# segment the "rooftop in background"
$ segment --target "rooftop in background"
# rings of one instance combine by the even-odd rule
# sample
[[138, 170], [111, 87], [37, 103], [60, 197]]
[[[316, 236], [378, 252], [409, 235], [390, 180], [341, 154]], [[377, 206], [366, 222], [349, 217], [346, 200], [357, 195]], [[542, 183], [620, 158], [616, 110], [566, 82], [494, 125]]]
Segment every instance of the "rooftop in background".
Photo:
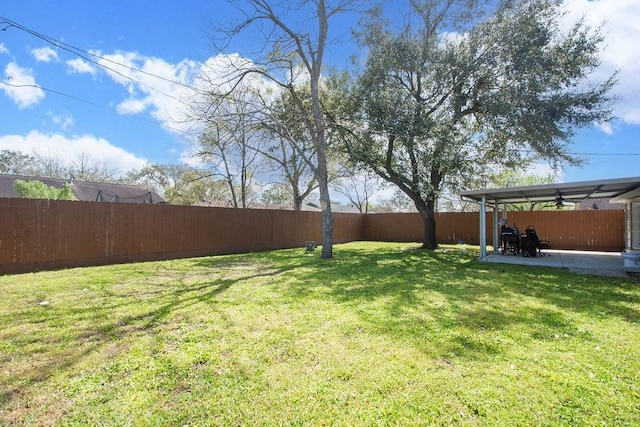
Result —
[[14, 186], [15, 180], [34, 181], [40, 181], [47, 185], [58, 188], [62, 188], [64, 184], [71, 183], [72, 189], [74, 194], [79, 201], [90, 201], [111, 202], [132, 203], [165, 204], [165, 200], [158, 194], [143, 187], [132, 185], [105, 183], [101, 183], [31, 176], [0, 174], [0, 197], [7, 198], [21, 198], [16, 192]]
[[473, 190], [461, 192], [459, 196], [481, 202], [484, 195], [486, 202], [490, 204], [497, 200], [501, 203], [515, 203], [538, 202], [556, 201], [560, 198], [567, 202], [579, 202], [590, 199], [613, 198], [636, 189], [640, 188], [640, 177], [623, 178], [565, 183], [559, 183], [518, 187]]

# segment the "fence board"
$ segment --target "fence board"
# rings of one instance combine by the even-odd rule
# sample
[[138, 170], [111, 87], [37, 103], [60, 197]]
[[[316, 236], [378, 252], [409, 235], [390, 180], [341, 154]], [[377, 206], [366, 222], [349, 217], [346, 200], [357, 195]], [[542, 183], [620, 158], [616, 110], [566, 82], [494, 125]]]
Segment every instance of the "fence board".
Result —
[[[310, 212], [147, 205], [136, 204], [59, 201], [1, 198], [0, 203], [0, 274], [66, 267], [256, 251], [303, 246], [305, 241], [321, 241], [322, 213]], [[560, 249], [619, 251], [624, 248], [624, 211], [571, 211], [509, 212], [509, 225], [516, 223], [522, 232], [528, 224], [534, 224], [540, 237], [551, 241], [552, 247]], [[420, 215], [412, 213], [367, 215], [336, 213], [334, 217], [334, 242], [339, 243], [360, 240], [418, 242], [422, 240], [423, 229]], [[478, 244], [479, 213], [437, 213], [436, 218], [437, 242]], [[491, 245], [493, 213], [487, 214], [487, 236]]]

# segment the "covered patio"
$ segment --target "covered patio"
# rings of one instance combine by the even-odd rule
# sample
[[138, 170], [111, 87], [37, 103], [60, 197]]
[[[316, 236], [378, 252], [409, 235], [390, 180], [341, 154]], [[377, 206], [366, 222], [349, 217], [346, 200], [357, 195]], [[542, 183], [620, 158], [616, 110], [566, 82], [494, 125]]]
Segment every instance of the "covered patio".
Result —
[[[605, 198], [617, 200], [627, 204], [625, 240], [626, 247], [625, 253], [635, 253], [638, 243], [632, 237], [638, 234], [638, 224], [632, 220], [639, 205], [623, 195], [635, 195], [640, 189], [640, 177], [614, 179], [504, 188], [471, 190], [460, 193], [461, 197], [480, 203], [480, 261], [556, 267], [580, 270], [609, 275], [626, 275], [626, 272], [640, 272], [640, 266], [631, 265], [617, 252], [570, 251], [544, 250], [545, 256], [530, 257], [501, 255], [499, 251], [501, 246], [499, 225], [501, 206], [506, 215], [506, 205], [514, 203], [551, 202], [560, 207], [567, 203], [576, 203], [590, 199]], [[487, 211], [489, 207], [493, 212], [493, 253], [487, 253]]]
[[494, 253], [487, 254], [486, 262], [492, 263], [509, 264], [563, 268], [576, 272], [611, 277], [628, 277], [627, 269], [624, 265], [623, 259], [618, 252], [579, 251], [571, 250], [556, 250], [551, 249], [543, 251], [544, 256], [530, 257], [503, 255]]

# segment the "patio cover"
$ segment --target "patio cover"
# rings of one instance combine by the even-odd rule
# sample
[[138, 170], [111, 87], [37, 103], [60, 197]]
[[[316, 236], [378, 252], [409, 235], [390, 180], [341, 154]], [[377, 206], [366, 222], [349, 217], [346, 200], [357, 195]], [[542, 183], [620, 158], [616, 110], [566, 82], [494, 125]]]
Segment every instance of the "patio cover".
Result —
[[480, 220], [480, 236], [481, 260], [486, 261], [487, 257], [486, 250], [486, 209], [488, 205], [493, 207], [494, 227], [494, 251], [498, 246], [498, 224], [499, 204], [531, 202], [548, 202], [555, 201], [561, 198], [565, 202], [578, 202], [593, 198], [613, 198], [640, 188], [640, 177], [625, 178], [550, 184], [505, 188], [471, 190], [459, 193], [461, 197], [476, 201], [481, 203]]

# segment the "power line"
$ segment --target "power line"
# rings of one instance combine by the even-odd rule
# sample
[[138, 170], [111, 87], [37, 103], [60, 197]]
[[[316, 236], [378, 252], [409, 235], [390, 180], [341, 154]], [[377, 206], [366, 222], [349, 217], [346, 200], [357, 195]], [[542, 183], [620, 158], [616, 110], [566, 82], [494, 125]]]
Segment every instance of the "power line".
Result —
[[[135, 67], [115, 61], [45, 35], [16, 22], [8, 18], [0, 16], [0, 23], [4, 25], [1, 31], [6, 31], [11, 28], [16, 28], [46, 42], [57, 48], [68, 52], [88, 62], [122, 77], [127, 80], [174, 100], [186, 106], [185, 101], [162, 91], [146, 83], [134, 78], [106, 65], [99, 61], [102, 61], [145, 75], [173, 84], [186, 88], [200, 94], [208, 93], [196, 87], [176, 80], [157, 75]], [[66, 93], [53, 89], [34, 84], [23, 83], [21, 84], [14, 84], [4, 81], [0, 81], [1, 84], [12, 87], [31, 87], [101, 108], [107, 109], [117, 113], [117, 111], [111, 107], [103, 105]], [[134, 115], [126, 115], [136, 119], [157, 125], [172, 131], [190, 136], [194, 136], [198, 134], [173, 127], [159, 122]]]
[[[58, 48], [71, 53], [91, 63], [108, 70], [120, 76], [133, 82], [147, 87], [173, 99], [178, 100], [171, 95], [161, 92], [141, 81], [137, 80], [99, 62], [100, 60], [152, 77], [189, 89], [202, 94], [208, 93], [196, 87], [179, 81], [155, 74], [149, 72], [126, 64], [121, 63], [56, 39], [38, 32], [14, 21], [8, 18], [0, 16], [0, 23], [8, 25], [1, 30], [5, 31], [10, 28], [14, 27], [46, 42]], [[97, 60], [91, 59], [96, 58]]]
[[[70, 44], [61, 41], [38, 32], [8, 18], [0, 16], [0, 24], [4, 24], [0, 31], [6, 31], [11, 28], [16, 28], [46, 42], [57, 48], [61, 49], [79, 57], [99, 67], [112, 72], [132, 82], [140, 85], [169, 98], [186, 105], [185, 101], [174, 96], [163, 92], [145, 83], [104, 64], [98, 61], [103, 61], [117, 66], [173, 84], [186, 88], [200, 94], [208, 95], [208, 92], [194, 86], [172, 79], [162, 76], [125, 64], [121, 63]], [[31, 87], [79, 101], [87, 104], [117, 112], [111, 107], [99, 104], [68, 94], [52, 89], [33, 84], [23, 84], [17, 85], [6, 82], [0, 81], [1, 84], [13, 87]], [[199, 135], [197, 133], [193, 133], [178, 129], [159, 122], [134, 115], [127, 115], [139, 120], [158, 125], [169, 130], [191, 136]], [[640, 153], [584, 153], [576, 152], [567, 154], [581, 156], [640, 156]]]
[[640, 153], [569, 153], [574, 155], [593, 156], [640, 156]]
[[[5, 17], [0, 17], [0, 23], [5, 25], [2, 29], [3, 32], [10, 28], [16, 28], [46, 42], [58, 48], [68, 52], [88, 62], [122, 77], [149, 90], [172, 99], [181, 104], [187, 106], [186, 101], [177, 97], [162, 91], [146, 83], [134, 78], [106, 65], [99, 61], [103, 61], [145, 75], [186, 88], [200, 94], [206, 94], [206, 92], [194, 86], [172, 79], [157, 75], [141, 69], [117, 62], [113, 60], [93, 53], [64, 42], [60, 41], [31, 29]], [[105, 108], [109, 108], [53, 89], [39, 87], [43, 90], [83, 102]], [[140, 120], [146, 121], [150, 123], [154, 123], [171, 130], [189, 135], [193, 134], [174, 128], [170, 126], [137, 116], [133, 116]], [[18, 87], [18, 86], [2, 82], [3, 83], [11, 86]]]
[[[61, 96], [94, 106], [112, 111], [117, 113], [117, 110], [109, 106], [103, 105], [56, 90], [48, 88], [35, 84], [28, 84], [24, 83], [18, 84], [14, 84], [3, 81], [0, 81], [0, 84], [11, 87], [22, 88], [26, 88], [26, 87], [38, 89]], [[160, 122], [149, 119], [136, 115], [127, 115], [125, 116], [156, 125], [169, 130], [189, 136], [197, 136], [201, 133], [190, 132], [167, 125]]]

